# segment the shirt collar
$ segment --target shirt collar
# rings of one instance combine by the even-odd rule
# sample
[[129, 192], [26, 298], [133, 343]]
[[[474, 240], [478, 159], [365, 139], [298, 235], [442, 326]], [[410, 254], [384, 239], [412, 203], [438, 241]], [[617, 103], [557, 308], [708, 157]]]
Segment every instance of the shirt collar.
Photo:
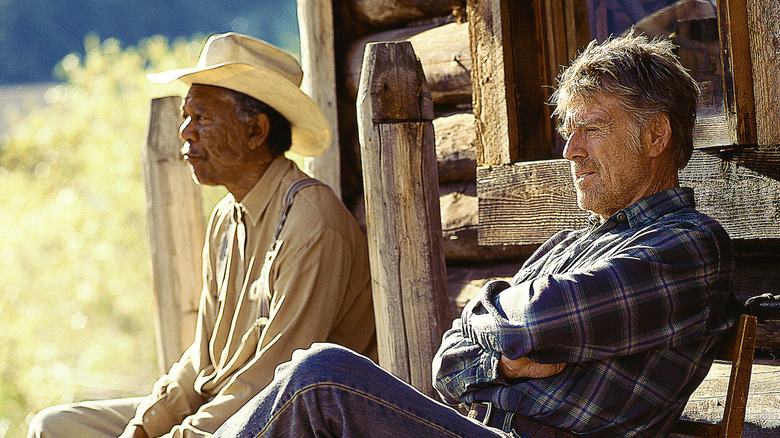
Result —
[[695, 202], [694, 193], [691, 188], [683, 187], [678, 187], [657, 193], [642, 199], [631, 205], [613, 214], [606, 222], [613, 221], [619, 223], [626, 221], [630, 227], [634, 227], [650, 223], [667, 214], [685, 208], [695, 208]]
[[277, 192], [277, 188], [281, 185], [284, 176], [290, 168], [291, 162], [282, 155], [272, 161], [272, 162], [254, 186], [250, 190], [241, 202], [252, 225], [255, 225], [267, 208], [273, 195]]

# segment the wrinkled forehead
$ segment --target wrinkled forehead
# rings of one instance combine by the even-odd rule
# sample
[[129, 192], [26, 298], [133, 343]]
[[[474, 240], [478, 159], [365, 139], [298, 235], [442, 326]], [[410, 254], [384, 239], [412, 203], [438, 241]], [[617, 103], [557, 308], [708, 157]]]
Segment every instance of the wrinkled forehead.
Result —
[[574, 96], [570, 95], [559, 102], [556, 112], [560, 124], [570, 126], [580, 125], [588, 121], [606, 121], [619, 116], [627, 111], [624, 101], [621, 96], [600, 92], [596, 92], [588, 95], [581, 94]]
[[558, 117], [560, 125], [568, 127], [580, 126], [596, 120], [603, 121], [607, 120], [610, 116], [612, 112], [610, 102], [606, 102], [594, 96], [590, 96], [586, 98], [580, 97], [576, 100], [570, 100], [564, 105], [559, 107]]

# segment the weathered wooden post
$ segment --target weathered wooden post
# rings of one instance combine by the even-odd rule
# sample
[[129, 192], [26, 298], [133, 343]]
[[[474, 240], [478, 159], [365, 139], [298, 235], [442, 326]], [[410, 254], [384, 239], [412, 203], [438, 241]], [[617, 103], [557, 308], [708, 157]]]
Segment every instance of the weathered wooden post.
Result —
[[380, 365], [430, 396], [435, 394], [431, 384], [431, 360], [440, 343], [443, 331], [447, 324], [447, 299], [438, 188], [437, 164], [434, 143], [432, 102], [420, 63], [409, 42], [370, 43], [366, 48], [357, 101], [357, 109], [361, 150], [374, 304], [377, 326]]
[[200, 187], [193, 181], [190, 169], [180, 156], [182, 142], [177, 133], [181, 119], [179, 106], [181, 101], [180, 97], [165, 97], [152, 100], [146, 145], [142, 152], [142, 168], [146, 193], [147, 231], [151, 256], [151, 270], [155, 300], [158, 359], [160, 367], [165, 373], [192, 342], [195, 331], [199, 298], [202, 287], [202, 250], [205, 233]]
[[333, 10], [331, 0], [297, 0], [297, 7], [301, 48], [301, 63], [304, 74], [301, 89], [320, 105], [328, 120], [334, 137], [331, 146], [321, 157], [308, 158], [304, 159], [304, 170], [308, 173], [331, 187], [336, 195], [341, 199], [341, 185], [340, 152], [338, 130], [338, 113], [336, 93], [336, 68], [333, 26]]

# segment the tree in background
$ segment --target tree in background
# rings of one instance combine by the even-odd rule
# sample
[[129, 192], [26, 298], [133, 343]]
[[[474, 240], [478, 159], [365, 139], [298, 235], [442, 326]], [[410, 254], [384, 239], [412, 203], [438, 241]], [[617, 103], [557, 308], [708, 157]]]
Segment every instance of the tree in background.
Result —
[[[0, 141], [0, 228], [3, 237], [0, 247], [0, 313], [3, 317], [3, 328], [0, 332], [0, 437], [24, 437], [30, 415], [48, 405], [79, 400], [147, 394], [158, 375], [154, 338], [153, 305], [146, 240], [144, 196], [139, 168], [151, 97], [185, 93], [187, 88], [174, 84], [169, 89], [146, 82], [145, 73], [194, 64], [205, 38], [169, 42], [161, 36], [143, 40], [137, 47], [121, 48], [118, 41], [91, 36], [85, 39], [85, 56], [67, 55], [56, 68], [66, 82], [47, 91], [48, 106], [10, 124], [13, 128]], [[206, 194], [207, 202], [212, 204], [220, 194]]]

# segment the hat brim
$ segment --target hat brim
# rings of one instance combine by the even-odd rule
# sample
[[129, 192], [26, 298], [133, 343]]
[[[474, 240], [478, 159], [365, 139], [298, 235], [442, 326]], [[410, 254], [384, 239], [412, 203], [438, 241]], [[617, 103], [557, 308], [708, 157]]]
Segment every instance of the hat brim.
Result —
[[164, 84], [179, 80], [190, 86], [194, 84], [212, 85], [234, 90], [258, 99], [276, 110], [290, 122], [292, 134], [290, 151], [303, 156], [316, 157], [325, 152], [332, 142], [332, 136], [328, 121], [321, 109], [312, 99], [291, 82], [274, 73], [250, 64], [240, 63], [226, 63], [205, 67], [175, 69], [147, 75], [147, 79], [153, 83]]

